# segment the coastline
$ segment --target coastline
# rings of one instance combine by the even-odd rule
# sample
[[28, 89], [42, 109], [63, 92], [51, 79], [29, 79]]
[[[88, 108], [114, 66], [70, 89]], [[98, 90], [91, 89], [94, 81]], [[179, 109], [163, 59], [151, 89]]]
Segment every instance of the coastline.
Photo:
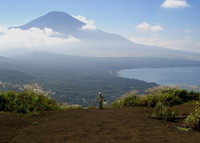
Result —
[[147, 82], [151, 82], [156, 83], [160, 85], [180, 85], [187, 86], [185, 85], [192, 86], [199, 85], [200, 83], [200, 78], [197, 78], [200, 73], [200, 68], [199, 66], [195, 66], [193, 67], [170, 67], [152, 68], [142, 68], [124, 69], [120, 70], [115, 73], [117, 73], [116, 75], [120, 77], [132, 79], [135, 79]]

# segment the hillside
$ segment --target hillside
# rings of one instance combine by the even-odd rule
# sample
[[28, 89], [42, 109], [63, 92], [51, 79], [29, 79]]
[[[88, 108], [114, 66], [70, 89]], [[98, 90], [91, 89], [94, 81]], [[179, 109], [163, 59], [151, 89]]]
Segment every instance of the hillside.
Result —
[[50, 96], [61, 102], [66, 102], [70, 104], [80, 104], [84, 106], [94, 105], [99, 91], [102, 91], [107, 101], [112, 102], [116, 99], [123, 94], [132, 90], [138, 90], [141, 94], [147, 89], [157, 85], [158, 84], [153, 83], [149, 83], [133, 79], [122, 78], [117, 76], [117, 71], [123, 69], [135, 68], [148, 67], [156, 68], [165, 67], [169, 67], [200, 66], [200, 62], [191, 60], [179, 59], [150, 58], [139, 57], [115, 58], [97, 58], [91, 57], [71, 56], [62, 54], [58, 54], [41, 52], [36, 52], [10, 58], [4, 62], [0, 62], [0, 81], [7, 82], [15, 84], [22, 84], [37, 83], [42, 85], [45, 90], [50, 90], [56, 94]]
[[[191, 142], [194, 143], [198, 143], [200, 139], [199, 132], [192, 130], [188, 132], [178, 130], [177, 127], [182, 126], [182, 120], [177, 120], [174, 122], [167, 122], [163, 120], [156, 120], [147, 118], [146, 114], [150, 112], [150, 108], [111, 108], [107, 109], [100, 110], [96, 109], [82, 109], [63, 111], [57, 111], [45, 112], [38, 116], [31, 116], [19, 115], [7, 113], [0, 113], [0, 143], [28, 143], [39, 143], [37, 142], [46, 143], [69, 143], [80, 143], [84, 142], [91, 143], [98, 143], [102, 142], [111, 143], [125, 143], [123, 142], [130, 143], [136, 142], [139, 143], [161, 143], [165, 142], [169, 143], [173, 142], [180, 143], [184, 142], [187, 143]], [[194, 109], [194, 105], [182, 105], [174, 107], [182, 114], [187, 114]]]

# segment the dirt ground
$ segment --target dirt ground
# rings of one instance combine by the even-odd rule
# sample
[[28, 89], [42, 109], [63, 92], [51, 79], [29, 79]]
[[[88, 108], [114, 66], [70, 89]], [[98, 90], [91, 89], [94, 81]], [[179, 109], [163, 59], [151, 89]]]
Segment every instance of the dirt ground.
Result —
[[[151, 111], [147, 108], [112, 108], [103, 110], [93, 109], [80, 109], [64, 111], [57, 111], [45, 112], [37, 116], [23, 115], [7, 113], [0, 112], [0, 143], [200, 143], [200, 132], [192, 130], [188, 132], [179, 130], [175, 127], [182, 125], [183, 120], [178, 120], [175, 122], [168, 122], [161, 120], [149, 119], [146, 115]], [[194, 106], [188, 105], [174, 107], [181, 113], [186, 114], [190, 112], [194, 107]]]

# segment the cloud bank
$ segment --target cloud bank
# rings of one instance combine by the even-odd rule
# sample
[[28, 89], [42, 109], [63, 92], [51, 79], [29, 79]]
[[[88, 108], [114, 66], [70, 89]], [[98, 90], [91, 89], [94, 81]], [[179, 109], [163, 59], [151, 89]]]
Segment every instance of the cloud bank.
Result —
[[162, 31], [164, 28], [162, 26], [158, 25], [152, 25], [148, 23], [144, 22], [136, 26], [136, 29], [144, 32], [150, 31], [155, 32]]
[[199, 54], [200, 48], [200, 43], [195, 42], [189, 39], [179, 40], [170, 40], [162, 38], [157, 35], [155, 35], [153, 36], [148, 38], [140, 37], [130, 37], [129, 40], [131, 40], [133, 42], [140, 44], [142, 44], [150, 46], [154, 46], [166, 48], [171, 49], [181, 50], [193, 52], [198, 52]]
[[[27, 30], [23, 30], [15, 28], [9, 29], [2, 27], [0, 27], [0, 52], [3, 51], [9, 50], [11, 49], [24, 48], [27, 50], [43, 50], [43, 49], [47, 50], [47, 47], [62, 47], [62, 46], [69, 47], [75, 43], [81, 42], [80, 41], [80, 40], [70, 35], [67, 36], [69, 37], [63, 38], [61, 34], [57, 32], [55, 32], [51, 29], [47, 28], [41, 29], [33, 27], [33, 28]], [[51, 48], [49, 49], [52, 50]]]
[[165, 0], [164, 4], [163, 2], [161, 6], [161, 7], [166, 8], [179, 8], [190, 7], [190, 6], [186, 0]]

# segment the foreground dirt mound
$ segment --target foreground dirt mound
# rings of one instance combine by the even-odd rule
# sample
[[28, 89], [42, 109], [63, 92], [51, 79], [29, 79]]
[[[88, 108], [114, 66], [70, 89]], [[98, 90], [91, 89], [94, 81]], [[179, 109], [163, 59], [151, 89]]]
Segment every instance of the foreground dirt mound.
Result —
[[[0, 143], [123, 143], [173, 143], [199, 143], [200, 139], [200, 132], [196, 131], [192, 131], [186, 132], [177, 130], [176, 126], [181, 126], [183, 120], [178, 120], [175, 122], [168, 122], [161, 120], [148, 119], [146, 115], [150, 110], [146, 108], [114, 108], [112, 109], [106, 109], [102, 110], [94, 109], [81, 109], [65, 111], [61, 111], [45, 112], [38, 116], [19, 115], [7, 113], [0, 113]], [[188, 105], [183, 106], [185, 107], [175, 107], [181, 112], [185, 114], [191, 111], [195, 107]]]

